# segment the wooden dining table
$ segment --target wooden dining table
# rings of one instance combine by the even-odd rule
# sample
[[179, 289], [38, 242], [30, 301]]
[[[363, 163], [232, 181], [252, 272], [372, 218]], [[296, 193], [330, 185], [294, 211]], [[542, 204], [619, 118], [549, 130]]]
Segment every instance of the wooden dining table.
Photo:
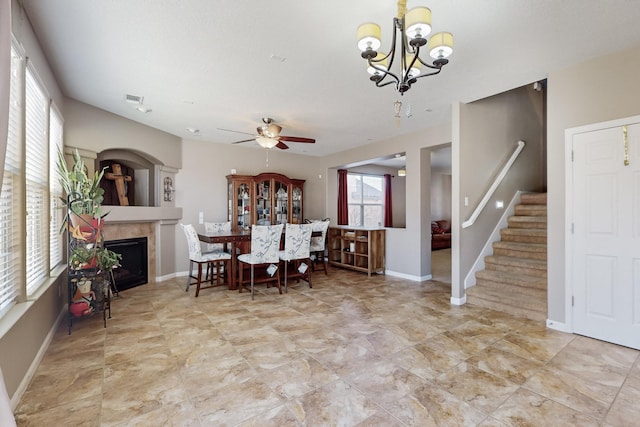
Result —
[[229, 250], [232, 255], [231, 260], [231, 266], [230, 277], [228, 281], [228, 288], [232, 290], [237, 289], [236, 281], [237, 273], [237, 244], [241, 242], [251, 242], [251, 230], [233, 230], [229, 232], [210, 232], [202, 231], [198, 233], [199, 240], [205, 243], [212, 244], [224, 244], [225, 246], [229, 245]]
[[[198, 236], [199, 240], [205, 243], [212, 244], [223, 244], [228, 247], [229, 251], [232, 255], [231, 260], [231, 266], [230, 277], [228, 283], [228, 287], [231, 291], [237, 289], [237, 281], [236, 283], [238, 267], [237, 253], [238, 243], [251, 241], [251, 233], [250, 229], [241, 229], [228, 232], [213, 232], [199, 231]], [[317, 231], [312, 232], [312, 237], [322, 236], [322, 232]], [[283, 227], [283, 237], [285, 230]]]

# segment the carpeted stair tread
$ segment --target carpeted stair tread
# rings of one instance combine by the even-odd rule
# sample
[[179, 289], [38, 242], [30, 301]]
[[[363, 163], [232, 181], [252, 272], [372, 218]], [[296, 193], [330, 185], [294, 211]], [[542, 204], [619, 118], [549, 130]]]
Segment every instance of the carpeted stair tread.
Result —
[[493, 243], [493, 255], [516, 257], [530, 259], [547, 260], [547, 250], [546, 245], [537, 243], [529, 243], [507, 242], [499, 241]]
[[501, 284], [509, 286], [524, 287], [528, 287], [542, 290], [546, 290], [547, 283], [546, 279], [541, 277], [518, 274], [510, 271], [487, 270], [477, 271], [476, 275], [477, 283], [483, 282], [489, 282]]
[[511, 216], [508, 220], [508, 226], [511, 228], [524, 228], [545, 229], [546, 231], [547, 225], [547, 218], [544, 216]]
[[[546, 291], [538, 290], [537, 296], [521, 292], [516, 288], [510, 290], [510, 292], [504, 289], [499, 289], [485, 288], [479, 293], [478, 297], [487, 300], [516, 306], [528, 309], [541, 311], [546, 310], [547, 301], [546, 300]], [[468, 290], [472, 295], [474, 294], [473, 287]]]
[[522, 252], [531, 252], [546, 253], [547, 249], [546, 245], [542, 244], [530, 243], [508, 242], [501, 241], [493, 242], [493, 248], [499, 248], [508, 250], [512, 250]]
[[520, 196], [520, 203], [524, 205], [536, 204], [541, 205], [547, 205], [547, 193], [525, 193]]
[[516, 215], [543, 216], [547, 216], [547, 205], [516, 205], [514, 208], [514, 214]]
[[485, 266], [488, 270], [511, 271], [520, 274], [528, 275], [536, 277], [546, 277], [547, 271], [547, 265], [545, 261], [533, 259], [527, 259], [503, 256], [489, 256], [485, 258]]
[[500, 231], [502, 241], [520, 242], [541, 243], [546, 244], [547, 240], [547, 230], [537, 229], [513, 229], [507, 228]]
[[516, 257], [498, 256], [488, 256], [484, 259], [486, 264], [499, 264], [513, 266], [517, 266], [538, 269], [546, 271], [547, 267], [547, 263], [543, 261], [537, 260], [525, 259]]
[[515, 306], [506, 304], [488, 299], [483, 299], [477, 295], [473, 294], [467, 296], [467, 303], [474, 305], [506, 313], [516, 316], [522, 317], [536, 321], [546, 322], [546, 306], [544, 310], [536, 310], [526, 309], [520, 306]]

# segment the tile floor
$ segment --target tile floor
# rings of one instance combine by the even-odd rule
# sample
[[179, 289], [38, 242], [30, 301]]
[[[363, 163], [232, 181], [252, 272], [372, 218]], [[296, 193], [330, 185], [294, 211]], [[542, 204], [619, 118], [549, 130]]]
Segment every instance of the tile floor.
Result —
[[459, 307], [449, 305], [449, 285], [434, 281], [417, 283], [382, 275], [369, 278], [364, 274], [330, 268], [329, 277], [320, 272], [313, 274], [313, 290], [303, 281], [290, 288], [288, 294], [278, 296], [277, 289], [261, 287], [255, 298], [220, 288], [203, 291], [198, 299], [183, 291], [183, 278], [126, 290], [113, 303], [113, 316], [105, 330], [98, 316], [75, 323], [70, 337], [62, 324], [16, 411], [18, 426], [488, 426], [618, 426], [640, 424], [640, 352], [583, 337], [548, 330], [541, 324], [470, 305]]

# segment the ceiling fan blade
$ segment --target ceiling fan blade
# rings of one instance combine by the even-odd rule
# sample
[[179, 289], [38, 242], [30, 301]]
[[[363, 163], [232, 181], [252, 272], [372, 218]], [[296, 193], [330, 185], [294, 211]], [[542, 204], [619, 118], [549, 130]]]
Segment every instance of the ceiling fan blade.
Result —
[[281, 141], [280, 140], [276, 146], [278, 148], [284, 150], [289, 149], [289, 147]]
[[242, 140], [240, 141], [233, 142], [230, 144], [237, 144], [251, 141], [255, 141], [255, 136], [254, 138]]
[[298, 137], [288, 136], [281, 136], [278, 138], [282, 141], [294, 142], [305, 143], [316, 143], [315, 139], [309, 138]]
[[244, 134], [248, 135], [252, 135], [254, 134], [246, 132], [234, 130], [222, 128], [217, 128], [217, 130], [230, 132]]

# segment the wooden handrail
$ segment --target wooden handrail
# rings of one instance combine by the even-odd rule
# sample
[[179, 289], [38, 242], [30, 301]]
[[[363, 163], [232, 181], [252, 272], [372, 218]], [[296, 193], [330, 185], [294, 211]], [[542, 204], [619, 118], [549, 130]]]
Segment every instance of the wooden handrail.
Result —
[[485, 207], [497, 188], [500, 184], [523, 149], [525, 145], [525, 141], [519, 140], [516, 148], [511, 156], [505, 164], [500, 172], [496, 177], [493, 183], [477, 206], [469, 219], [462, 223], [462, 228], [466, 228], [474, 224], [482, 211]]

